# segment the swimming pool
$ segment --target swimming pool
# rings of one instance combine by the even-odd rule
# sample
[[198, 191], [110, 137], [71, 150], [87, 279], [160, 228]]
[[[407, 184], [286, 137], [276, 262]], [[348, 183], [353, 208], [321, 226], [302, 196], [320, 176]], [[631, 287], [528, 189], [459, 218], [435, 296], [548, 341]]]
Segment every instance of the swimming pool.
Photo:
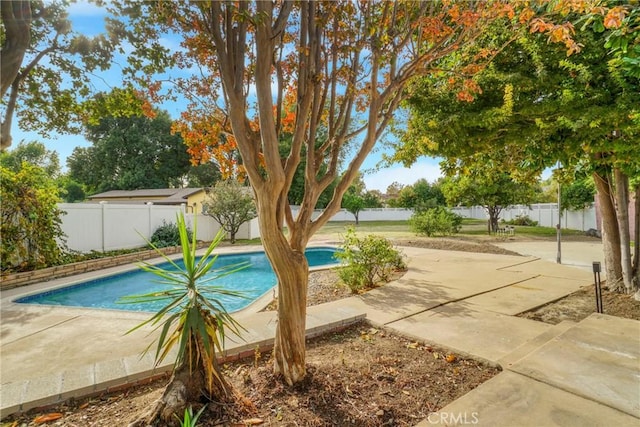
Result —
[[[140, 270], [134, 270], [87, 281], [56, 289], [20, 298], [14, 301], [18, 303], [69, 306], [151, 312], [157, 311], [165, 305], [167, 301], [160, 301], [152, 303], [123, 303], [119, 301], [122, 297], [149, 293], [166, 289], [167, 285], [157, 283], [159, 278], [151, 273]], [[210, 283], [211, 284], [233, 290], [241, 291], [245, 298], [215, 295], [229, 312], [240, 311], [275, 286], [276, 278], [271, 266], [264, 252], [259, 251], [236, 254], [220, 254], [214, 266], [214, 269], [247, 261], [249, 267]], [[335, 256], [337, 249], [326, 247], [316, 247], [305, 250], [310, 267], [332, 266], [337, 263]], [[164, 263], [159, 265], [167, 269], [170, 264]]]

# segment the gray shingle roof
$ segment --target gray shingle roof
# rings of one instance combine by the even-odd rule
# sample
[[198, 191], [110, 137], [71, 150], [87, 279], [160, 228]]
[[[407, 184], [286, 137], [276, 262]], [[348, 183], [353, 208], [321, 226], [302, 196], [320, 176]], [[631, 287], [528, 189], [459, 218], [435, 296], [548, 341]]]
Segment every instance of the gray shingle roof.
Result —
[[176, 188], [168, 189], [150, 189], [128, 190], [114, 190], [96, 194], [88, 197], [89, 199], [94, 200], [123, 199], [121, 198], [135, 198], [139, 201], [144, 198], [159, 204], [175, 204], [185, 202], [188, 196], [204, 189], [200, 188]]

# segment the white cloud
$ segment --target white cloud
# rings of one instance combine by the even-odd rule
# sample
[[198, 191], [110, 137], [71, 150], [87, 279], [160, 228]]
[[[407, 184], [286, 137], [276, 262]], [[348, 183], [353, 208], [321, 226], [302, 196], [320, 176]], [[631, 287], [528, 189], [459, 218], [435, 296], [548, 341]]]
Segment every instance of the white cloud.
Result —
[[364, 181], [368, 190], [378, 190], [384, 193], [389, 185], [395, 181], [405, 185], [409, 185], [413, 184], [418, 180], [423, 178], [431, 183], [443, 176], [437, 163], [430, 163], [427, 161], [419, 161], [410, 168], [400, 167], [393, 167], [380, 170], [363, 176]]

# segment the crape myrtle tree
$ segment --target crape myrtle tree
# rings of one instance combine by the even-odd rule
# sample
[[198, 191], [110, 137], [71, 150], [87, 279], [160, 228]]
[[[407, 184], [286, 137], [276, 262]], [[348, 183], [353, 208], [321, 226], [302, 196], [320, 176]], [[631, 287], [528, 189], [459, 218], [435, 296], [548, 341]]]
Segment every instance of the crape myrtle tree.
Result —
[[[181, 132], [187, 144], [219, 144], [219, 134], [231, 134], [241, 158], [241, 165], [254, 191], [263, 244], [278, 281], [278, 319], [273, 353], [274, 369], [290, 386], [305, 378], [305, 328], [308, 270], [304, 250], [311, 236], [339, 210], [342, 198], [369, 153], [394, 117], [394, 113], [405, 96], [408, 82], [414, 77], [439, 71], [439, 60], [471, 44], [490, 23], [500, 19], [503, 27], [527, 26], [536, 13], [525, 4], [506, 1], [455, 2], [414, 1], [363, 1], [247, 2], [213, 1], [209, 2], [179, 2], [127, 3], [119, 11], [128, 13], [127, 26], [142, 39], [157, 39], [166, 31], [180, 36], [183, 50], [175, 53], [176, 64], [186, 70], [197, 70], [190, 77], [170, 79], [171, 87], [193, 102], [183, 119], [193, 125], [190, 129], [199, 134], [203, 124], [210, 138], [191, 140], [188, 132]], [[458, 58], [454, 66], [463, 94], [468, 77], [495, 54], [490, 48], [477, 54]], [[296, 218], [289, 207], [288, 194], [303, 154], [305, 158], [305, 191]], [[314, 220], [312, 214], [320, 195], [339, 175], [339, 180], [323, 213]], [[352, 156], [341, 175], [338, 166], [343, 150], [352, 140]], [[162, 80], [147, 78], [147, 87], [152, 95], [163, 95]], [[292, 135], [291, 149], [283, 157], [279, 150], [283, 132]], [[133, 43], [132, 59], [150, 52], [143, 44]], [[294, 99], [294, 115], [284, 110], [286, 95]], [[326, 140], [318, 146], [316, 141], [319, 130], [326, 132]]]
[[[536, 180], [542, 170], [560, 163], [561, 169], [559, 177], [572, 175], [577, 167], [592, 174], [601, 211], [607, 282], [610, 288], [631, 291], [638, 276], [638, 261], [634, 267], [631, 263], [628, 209], [629, 182], [636, 183], [640, 172], [640, 146], [637, 142], [640, 134], [640, 80], [634, 75], [632, 47], [640, 42], [637, 10], [614, 2], [604, 2], [594, 10], [568, 8], [562, 18], [575, 21], [577, 30], [574, 41], [583, 47], [579, 54], [567, 56], [566, 50], [549, 43], [546, 35], [532, 34], [518, 39], [498, 54], [491, 64], [474, 78], [478, 88], [471, 102], [455, 102], [460, 98], [445, 77], [429, 76], [413, 84], [407, 105], [412, 113], [407, 130], [396, 150], [396, 158], [408, 164], [424, 153], [444, 157], [443, 168], [450, 176], [491, 162], [521, 182]], [[538, 21], [535, 31], [544, 30], [546, 23]], [[497, 31], [495, 37], [512, 37], [509, 33]], [[628, 45], [623, 54], [620, 39]]]

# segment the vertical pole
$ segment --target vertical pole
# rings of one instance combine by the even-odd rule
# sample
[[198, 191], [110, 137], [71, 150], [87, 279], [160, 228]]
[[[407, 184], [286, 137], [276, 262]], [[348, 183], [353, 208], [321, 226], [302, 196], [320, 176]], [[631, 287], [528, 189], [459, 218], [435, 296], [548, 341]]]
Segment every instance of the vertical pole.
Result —
[[593, 262], [594, 281], [595, 287], [596, 305], [596, 309], [597, 313], [603, 313], [602, 293], [600, 275], [601, 267], [600, 262]]
[[561, 265], [561, 189], [560, 182], [558, 182], [558, 222], [556, 227], [557, 229], [557, 255], [556, 262]]

